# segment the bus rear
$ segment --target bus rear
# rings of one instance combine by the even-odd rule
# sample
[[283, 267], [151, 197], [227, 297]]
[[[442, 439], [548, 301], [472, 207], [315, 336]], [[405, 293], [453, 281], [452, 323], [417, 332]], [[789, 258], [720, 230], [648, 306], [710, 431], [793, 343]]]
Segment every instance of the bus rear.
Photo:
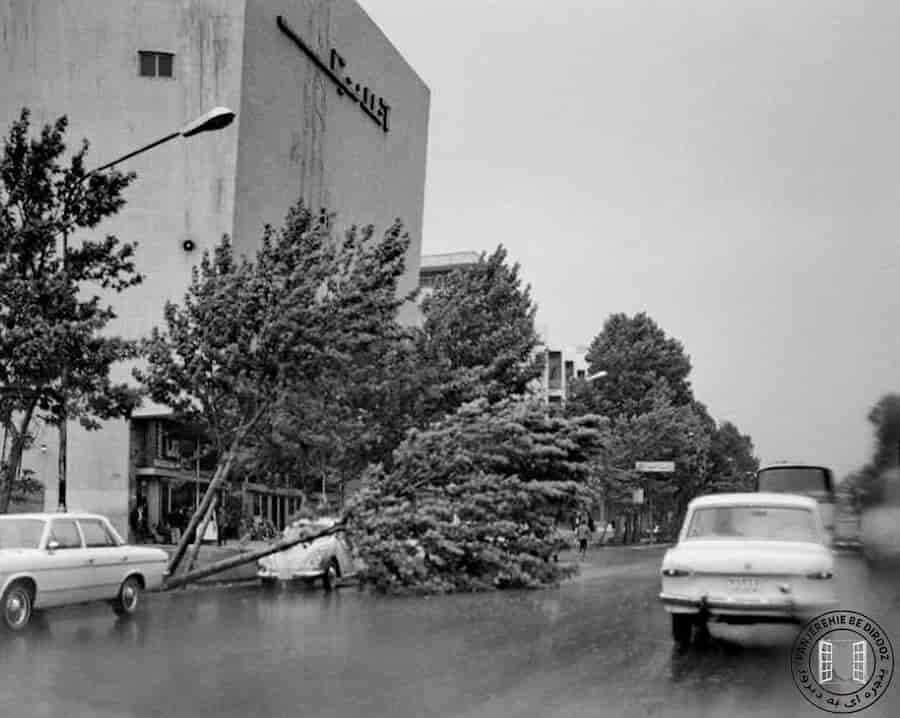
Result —
[[756, 474], [756, 490], [760, 492], [789, 493], [812, 497], [818, 501], [823, 521], [830, 536], [834, 537], [835, 511], [835, 489], [832, 471], [826, 467], [806, 464], [785, 464], [772, 465], [761, 468]]

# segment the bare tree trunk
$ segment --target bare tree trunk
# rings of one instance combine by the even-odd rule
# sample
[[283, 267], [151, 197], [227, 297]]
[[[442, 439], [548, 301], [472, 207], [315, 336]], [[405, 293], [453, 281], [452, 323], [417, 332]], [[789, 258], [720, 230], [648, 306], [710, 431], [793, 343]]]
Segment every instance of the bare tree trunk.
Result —
[[192, 516], [184, 534], [181, 538], [175, 552], [171, 558], [168, 568], [170, 575], [174, 575], [186, 551], [190, 534], [197, 529], [198, 524], [208, 509], [217, 491], [228, 477], [236, 459], [237, 452], [246, 436], [262, 417], [268, 406], [264, 405], [256, 411], [254, 415], [237, 433], [224, 457], [221, 458], [217, 466], [216, 471], [197, 509]]
[[28, 429], [36, 404], [36, 400], [30, 400], [18, 427], [10, 426], [13, 430], [13, 437], [8, 460], [5, 464], [0, 465], [0, 513], [8, 513], [14, 481], [19, 472], [23, 452], [28, 436]]
[[208, 526], [216, 510], [218, 502], [218, 494], [213, 499], [198, 529], [188, 562], [186, 572], [190, 572], [194, 566]]

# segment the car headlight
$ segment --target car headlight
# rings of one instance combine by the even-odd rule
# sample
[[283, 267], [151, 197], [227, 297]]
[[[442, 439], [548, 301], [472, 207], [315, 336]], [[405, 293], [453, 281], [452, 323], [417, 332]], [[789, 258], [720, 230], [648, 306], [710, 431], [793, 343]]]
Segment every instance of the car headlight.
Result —
[[808, 574], [807, 573], [807, 578], [812, 579], [817, 579], [821, 580], [833, 578], [833, 573], [828, 570], [822, 570]]
[[691, 574], [691, 572], [683, 569], [675, 568], [664, 568], [662, 571], [662, 575], [669, 577], [683, 577], [687, 576]]

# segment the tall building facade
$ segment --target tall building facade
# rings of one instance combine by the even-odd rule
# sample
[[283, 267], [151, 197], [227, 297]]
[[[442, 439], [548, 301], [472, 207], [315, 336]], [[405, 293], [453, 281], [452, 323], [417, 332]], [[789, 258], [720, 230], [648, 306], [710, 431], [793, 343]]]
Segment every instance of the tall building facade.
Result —
[[[355, 0], [0, 0], [0, 120], [6, 128], [24, 106], [31, 109], [34, 123], [49, 122], [64, 114], [70, 119], [69, 144], [74, 148], [84, 136], [91, 142], [90, 161], [97, 167], [173, 132], [214, 106], [225, 106], [237, 113], [233, 125], [221, 131], [168, 142], [119, 166], [139, 176], [126, 193], [127, 206], [99, 230], [139, 244], [136, 264], [146, 278], [142, 285], [110, 299], [119, 314], [110, 331], [131, 338], [144, 336], [161, 321], [165, 300], [181, 300], [196, 262], [227, 233], [239, 252], [253, 253], [266, 223], [279, 227], [289, 207], [302, 198], [309, 208], [336, 211], [338, 226], [372, 224], [381, 232], [399, 217], [412, 237], [401, 292], [413, 290], [419, 278], [430, 90]], [[68, 506], [105, 512], [122, 529], [141, 480], [152, 488], [161, 513], [166, 506], [165, 488], [200, 474], [201, 468], [185, 463], [165, 429], [166, 408], [147, 406], [130, 422], [109, 422], [98, 432], [85, 432], [73, 423], [69, 432]], [[46, 485], [46, 507], [56, 508], [56, 435], [46, 430], [37, 442], [47, 450], [28, 455], [24, 462]], [[414, 321], [416, 307], [406, 306], [400, 319]], [[130, 367], [118, 367], [119, 378], [130, 375]]]

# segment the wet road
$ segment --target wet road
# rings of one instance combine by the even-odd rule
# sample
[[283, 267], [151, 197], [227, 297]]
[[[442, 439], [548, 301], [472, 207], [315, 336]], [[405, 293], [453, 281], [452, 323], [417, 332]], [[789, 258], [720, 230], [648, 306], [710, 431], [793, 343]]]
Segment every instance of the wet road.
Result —
[[[347, 588], [333, 595], [301, 590], [266, 594], [251, 586], [149, 597], [136, 621], [119, 621], [104, 607], [79, 607], [50, 614], [21, 635], [0, 636], [0, 716], [123, 718], [151, 716], [295, 716], [325, 718], [344, 716], [455, 717], [462, 718], [644, 716], [827, 716], [804, 701], [791, 681], [788, 653], [796, 630], [789, 627], [712, 627], [713, 643], [681, 654], [672, 649], [667, 618], [655, 601], [660, 550], [617, 549], [595, 552], [580, 578], [557, 590], [419, 599], [378, 599]], [[882, 624], [900, 648], [900, 581], [871, 575], [857, 559], [843, 558], [840, 563], [842, 607], [866, 613]], [[900, 678], [896, 678], [885, 697], [861, 716], [900, 716]]]

